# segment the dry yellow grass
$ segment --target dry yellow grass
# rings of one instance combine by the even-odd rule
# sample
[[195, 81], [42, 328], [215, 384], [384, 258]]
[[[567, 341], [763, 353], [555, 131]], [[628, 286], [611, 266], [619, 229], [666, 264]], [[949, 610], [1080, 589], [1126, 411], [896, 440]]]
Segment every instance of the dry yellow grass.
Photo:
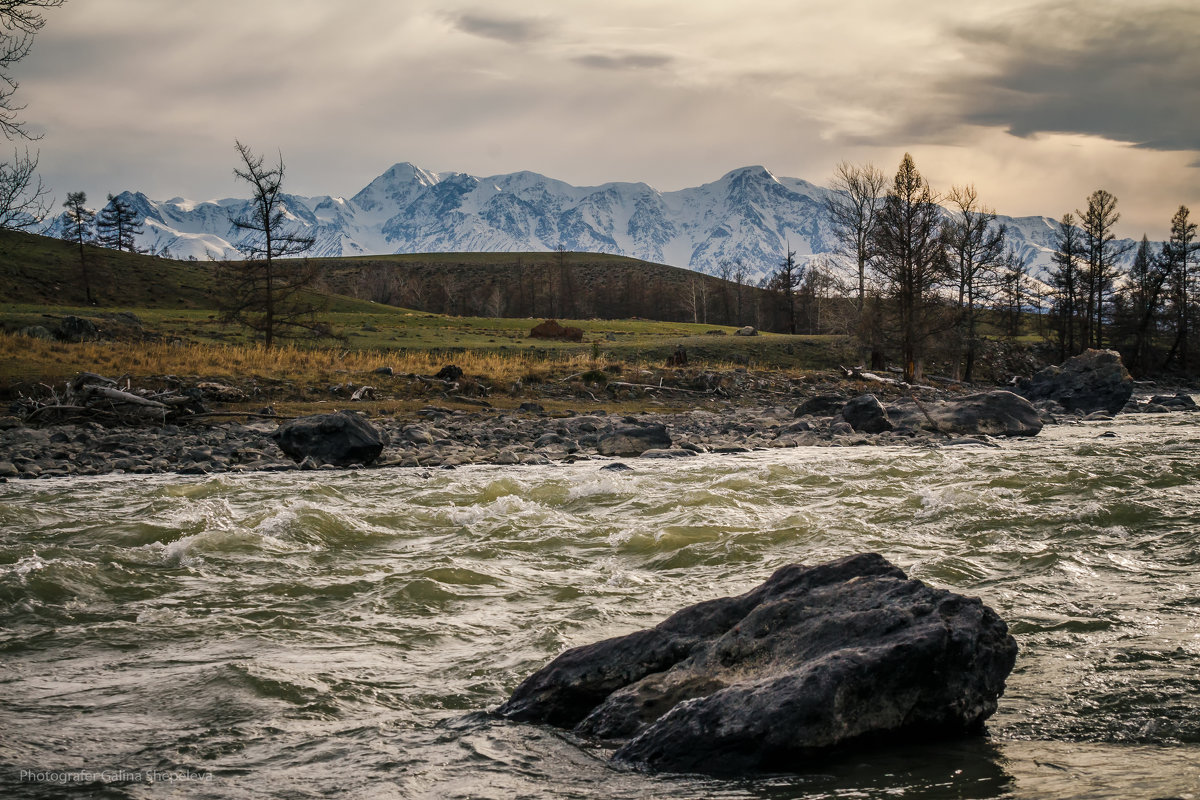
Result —
[[564, 375], [606, 366], [606, 361], [594, 362], [589, 356], [577, 355], [557, 359], [543, 355], [465, 351], [451, 356], [420, 351], [384, 351], [331, 348], [302, 348], [290, 345], [269, 350], [261, 346], [112, 342], [95, 342], [72, 344], [35, 339], [0, 332], [0, 377], [11, 380], [51, 382], [68, 378], [83, 370], [114, 376], [125, 375], [135, 378], [168, 375], [196, 375], [216, 379], [236, 380], [249, 377], [312, 383], [361, 378], [381, 366], [389, 366], [397, 373], [434, 374], [445, 364], [454, 363], [468, 375], [496, 381], [512, 381], [529, 374]]

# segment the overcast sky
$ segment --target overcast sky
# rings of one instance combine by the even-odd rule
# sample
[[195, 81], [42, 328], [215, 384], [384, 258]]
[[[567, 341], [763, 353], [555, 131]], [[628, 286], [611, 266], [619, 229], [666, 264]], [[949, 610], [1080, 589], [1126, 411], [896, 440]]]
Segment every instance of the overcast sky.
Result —
[[84, 189], [96, 206], [109, 191], [142, 190], [155, 199], [246, 196], [233, 176], [235, 137], [261, 153], [283, 153], [291, 193], [351, 196], [395, 162], [410, 161], [428, 170], [490, 175], [528, 169], [576, 184], [642, 180], [664, 191], [706, 183], [739, 166], [761, 164], [775, 173], [826, 184], [838, 160], [871, 161], [891, 175], [906, 150], [937, 190], [974, 182], [983, 201], [1005, 214], [1054, 216], [1085, 206], [1088, 193], [1102, 187], [1118, 195], [1122, 235], [1165, 237], [1171, 215], [1182, 202], [1200, 213], [1200, 5], [1194, 0], [993, 0], [985, 4], [952, 0], [476, 0], [71, 0], [50, 12], [30, 56], [13, 70], [30, 128], [39, 131], [42, 174], [61, 202], [67, 191]]

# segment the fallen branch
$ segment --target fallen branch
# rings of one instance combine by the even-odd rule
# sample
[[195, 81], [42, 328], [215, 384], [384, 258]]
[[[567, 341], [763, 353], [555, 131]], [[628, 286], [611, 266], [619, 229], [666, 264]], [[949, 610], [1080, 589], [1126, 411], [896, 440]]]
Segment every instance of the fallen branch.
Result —
[[699, 395], [709, 395], [714, 394], [716, 390], [694, 390], [668, 386], [662, 386], [650, 384], [641, 384], [613, 381], [607, 384], [606, 388], [614, 387], [615, 388], [638, 389], [655, 392], [660, 391], [665, 391]]
[[98, 396], [115, 402], [161, 409], [168, 409], [167, 404], [145, 398], [138, 395], [108, 387], [98, 386], [88, 386], [85, 393], [89, 396]]

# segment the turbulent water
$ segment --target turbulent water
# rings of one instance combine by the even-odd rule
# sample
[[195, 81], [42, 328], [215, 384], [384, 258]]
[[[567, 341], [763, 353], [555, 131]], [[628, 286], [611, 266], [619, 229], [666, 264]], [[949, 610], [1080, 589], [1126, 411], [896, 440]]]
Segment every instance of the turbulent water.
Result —
[[[596, 462], [563, 466], [285, 473], [195, 478], [131, 477], [13, 482], [0, 486], [0, 797], [425, 797], [726, 798], [1200, 796], [1200, 420], [1172, 414], [1058, 428], [1001, 447], [800, 449], [644, 463], [631, 472], [600, 471]], [[735, 780], [649, 775], [608, 765], [606, 753], [552, 729], [498, 721], [487, 715], [523, 678], [565, 648], [649, 626], [686, 604], [748, 590], [786, 562], [811, 564], [860, 551], [878, 551], [919, 579], [983, 598], [1009, 622], [1022, 651], [986, 738], [950, 745], [901, 748], [826, 761], [801, 774]]]

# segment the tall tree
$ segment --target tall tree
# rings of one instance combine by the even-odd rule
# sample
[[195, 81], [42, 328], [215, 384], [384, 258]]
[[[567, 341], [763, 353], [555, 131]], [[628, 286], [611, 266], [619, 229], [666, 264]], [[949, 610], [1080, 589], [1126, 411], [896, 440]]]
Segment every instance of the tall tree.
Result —
[[797, 334], [797, 321], [795, 295], [797, 288], [801, 285], [804, 275], [804, 269], [796, 262], [796, 252], [790, 249], [790, 243], [786, 249], [786, 254], [779, 266], [766, 285], [769, 290], [777, 294], [780, 304], [783, 309], [789, 333], [793, 335]]
[[1190, 209], [1182, 204], [1172, 218], [1170, 237], [1163, 245], [1162, 258], [1166, 272], [1174, 333], [1173, 342], [1163, 368], [1169, 367], [1173, 361], [1178, 360], [1179, 369], [1184, 372], [1188, 371], [1189, 342], [1192, 331], [1192, 319], [1197, 305], [1195, 291], [1198, 270], [1197, 253], [1200, 249], [1200, 242], [1197, 242], [1197, 224], [1190, 221]]
[[1020, 255], [1016, 249], [1010, 246], [1001, 260], [1001, 267], [998, 271], [999, 281], [1006, 323], [1006, 334], [1009, 339], [1016, 339], [1020, 334], [1022, 314], [1028, 298], [1026, 287], [1028, 276], [1028, 263]]
[[970, 383], [977, 349], [977, 318], [980, 307], [991, 299], [1001, 281], [1000, 271], [1005, 262], [1006, 225], [996, 225], [996, 213], [980, 203], [974, 185], [953, 187], [947, 197], [950, 212], [942, 228], [950, 268], [958, 285], [958, 298], [960, 338], [964, 346], [962, 379]]
[[242, 164], [234, 169], [235, 176], [249, 184], [252, 192], [249, 211], [242, 216], [230, 218], [232, 223], [243, 235], [237, 246], [245, 260], [237, 264], [223, 263], [219, 271], [225, 288], [221, 317], [227, 322], [237, 322], [258, 332], [270, 348], [279, 336], [300, 333], [324, 334], [328, 328], [315, 318], [318, 308], [307, 293], [316, 281], [317, 271], [305, 260], [290, 258], [308, 251], [314, 243], [314, 238], [289, 222], [282, 186], [285, 169], [281, 155], [276, 166], [266, 167], [264, 157], [256, 155], [238, 140], [235, 145]]
[[1084, 339], [1086, 346], [1104, 347], [1103, 322], [1106, 299], [1113, 289], [1118, 272], [1118, 260], [1126, 249], [1116, 242], [1115, 227], [1121, 216], [1116, 210], [1117, 198], [1104, 189], [1098, 189], [1089, 196], [1087, 210], [1075, 212], [1079, 215], [1086, 270], [1084, 274], [1085, 295]]
[[911, 156], [906, 153], [879, 212], [872, 239], [872, 266], [895, 303], [898, 316], [904, 379], [910, 383], [916, 380], [923, 354], [924, 342], [930, 332], [931, 314], [935, 304], [935, 290], [946, 281], [947, 271], [941, 231], [941, 210], [927, 180], [919, 173]]
[[84, 286], [86, 299], [89, 304], [94, 304], [85, 247], [92, 239], [92, 229], [95, 212], [86, 207], [86, 192], [69, 192], [63, 207], [66, 208], [63, 236], [66, 240], [76, 242], [78, 246], [82, 281]]
[[135, 209], [119, 197], [107, 194], [108, 203], [99, 213], [96, 224], [97, 232], [97, 241], [104, 247], [132, 252], [137, 252], [135, 237], [143, 232], [142, 224], [138, 222]]
[[1148, 239], [1144, 234], [1129, 271], [1128, 280], [1120, 293], [1120, 305], [1123, 313], [1120, 322], [1132, 343], [1129, 353], [1130, 370], [1138, 374], [1145, 374], [1150, 368], [1154, 324], [1161, 310], [1161, 295], [1167, 277], [1166, 260], [1153, 253]]
[[[60, 6], [64, 0], [0, 0], [0, 130], [7, 140], [39, 138], [29, 133], [17, 115], [24, 107], [15, 104], [14, 99], [18, 84], [11, 74], [12, 67], [29, 53], [36, 33], [45, 25], [42, 9]], [[49, 192], [37, 175], [38, 155], [25, 150], [23, 154], [14, 149], [12, 162], [0, 163], [0, 229], [29, 229], [40, 223], [50, 209], [47, 199]]]
[[825, 199], [826, 213], [832, 224], [836, 242], [836, 252], [851, 259], [857, 268], [857, 309], [861, 313], [866, 303], [866, 274], [871, 255], [872, 238], [876, 218], [887, 181], [884, 172], [870, 164], [856, 165], [843, 161], [837, 165], [830, 187], [832, 191]]
[[1073, 214], [1067, 213], [1059, 220], [1055, 238], [1055, 250], [1051, 257], [1052, 265], [1049, 271], [1050, 281], [1054, 291], [1054, 314], [1058, 329], [1060, 348], [1060, 361], [1064, 361], [1068, 356], [1077, 354], [1076, 333], [1079, 327], [1083, 279], [1081, 262], [1085, 253], [1082, 241], [1082, 236]]

